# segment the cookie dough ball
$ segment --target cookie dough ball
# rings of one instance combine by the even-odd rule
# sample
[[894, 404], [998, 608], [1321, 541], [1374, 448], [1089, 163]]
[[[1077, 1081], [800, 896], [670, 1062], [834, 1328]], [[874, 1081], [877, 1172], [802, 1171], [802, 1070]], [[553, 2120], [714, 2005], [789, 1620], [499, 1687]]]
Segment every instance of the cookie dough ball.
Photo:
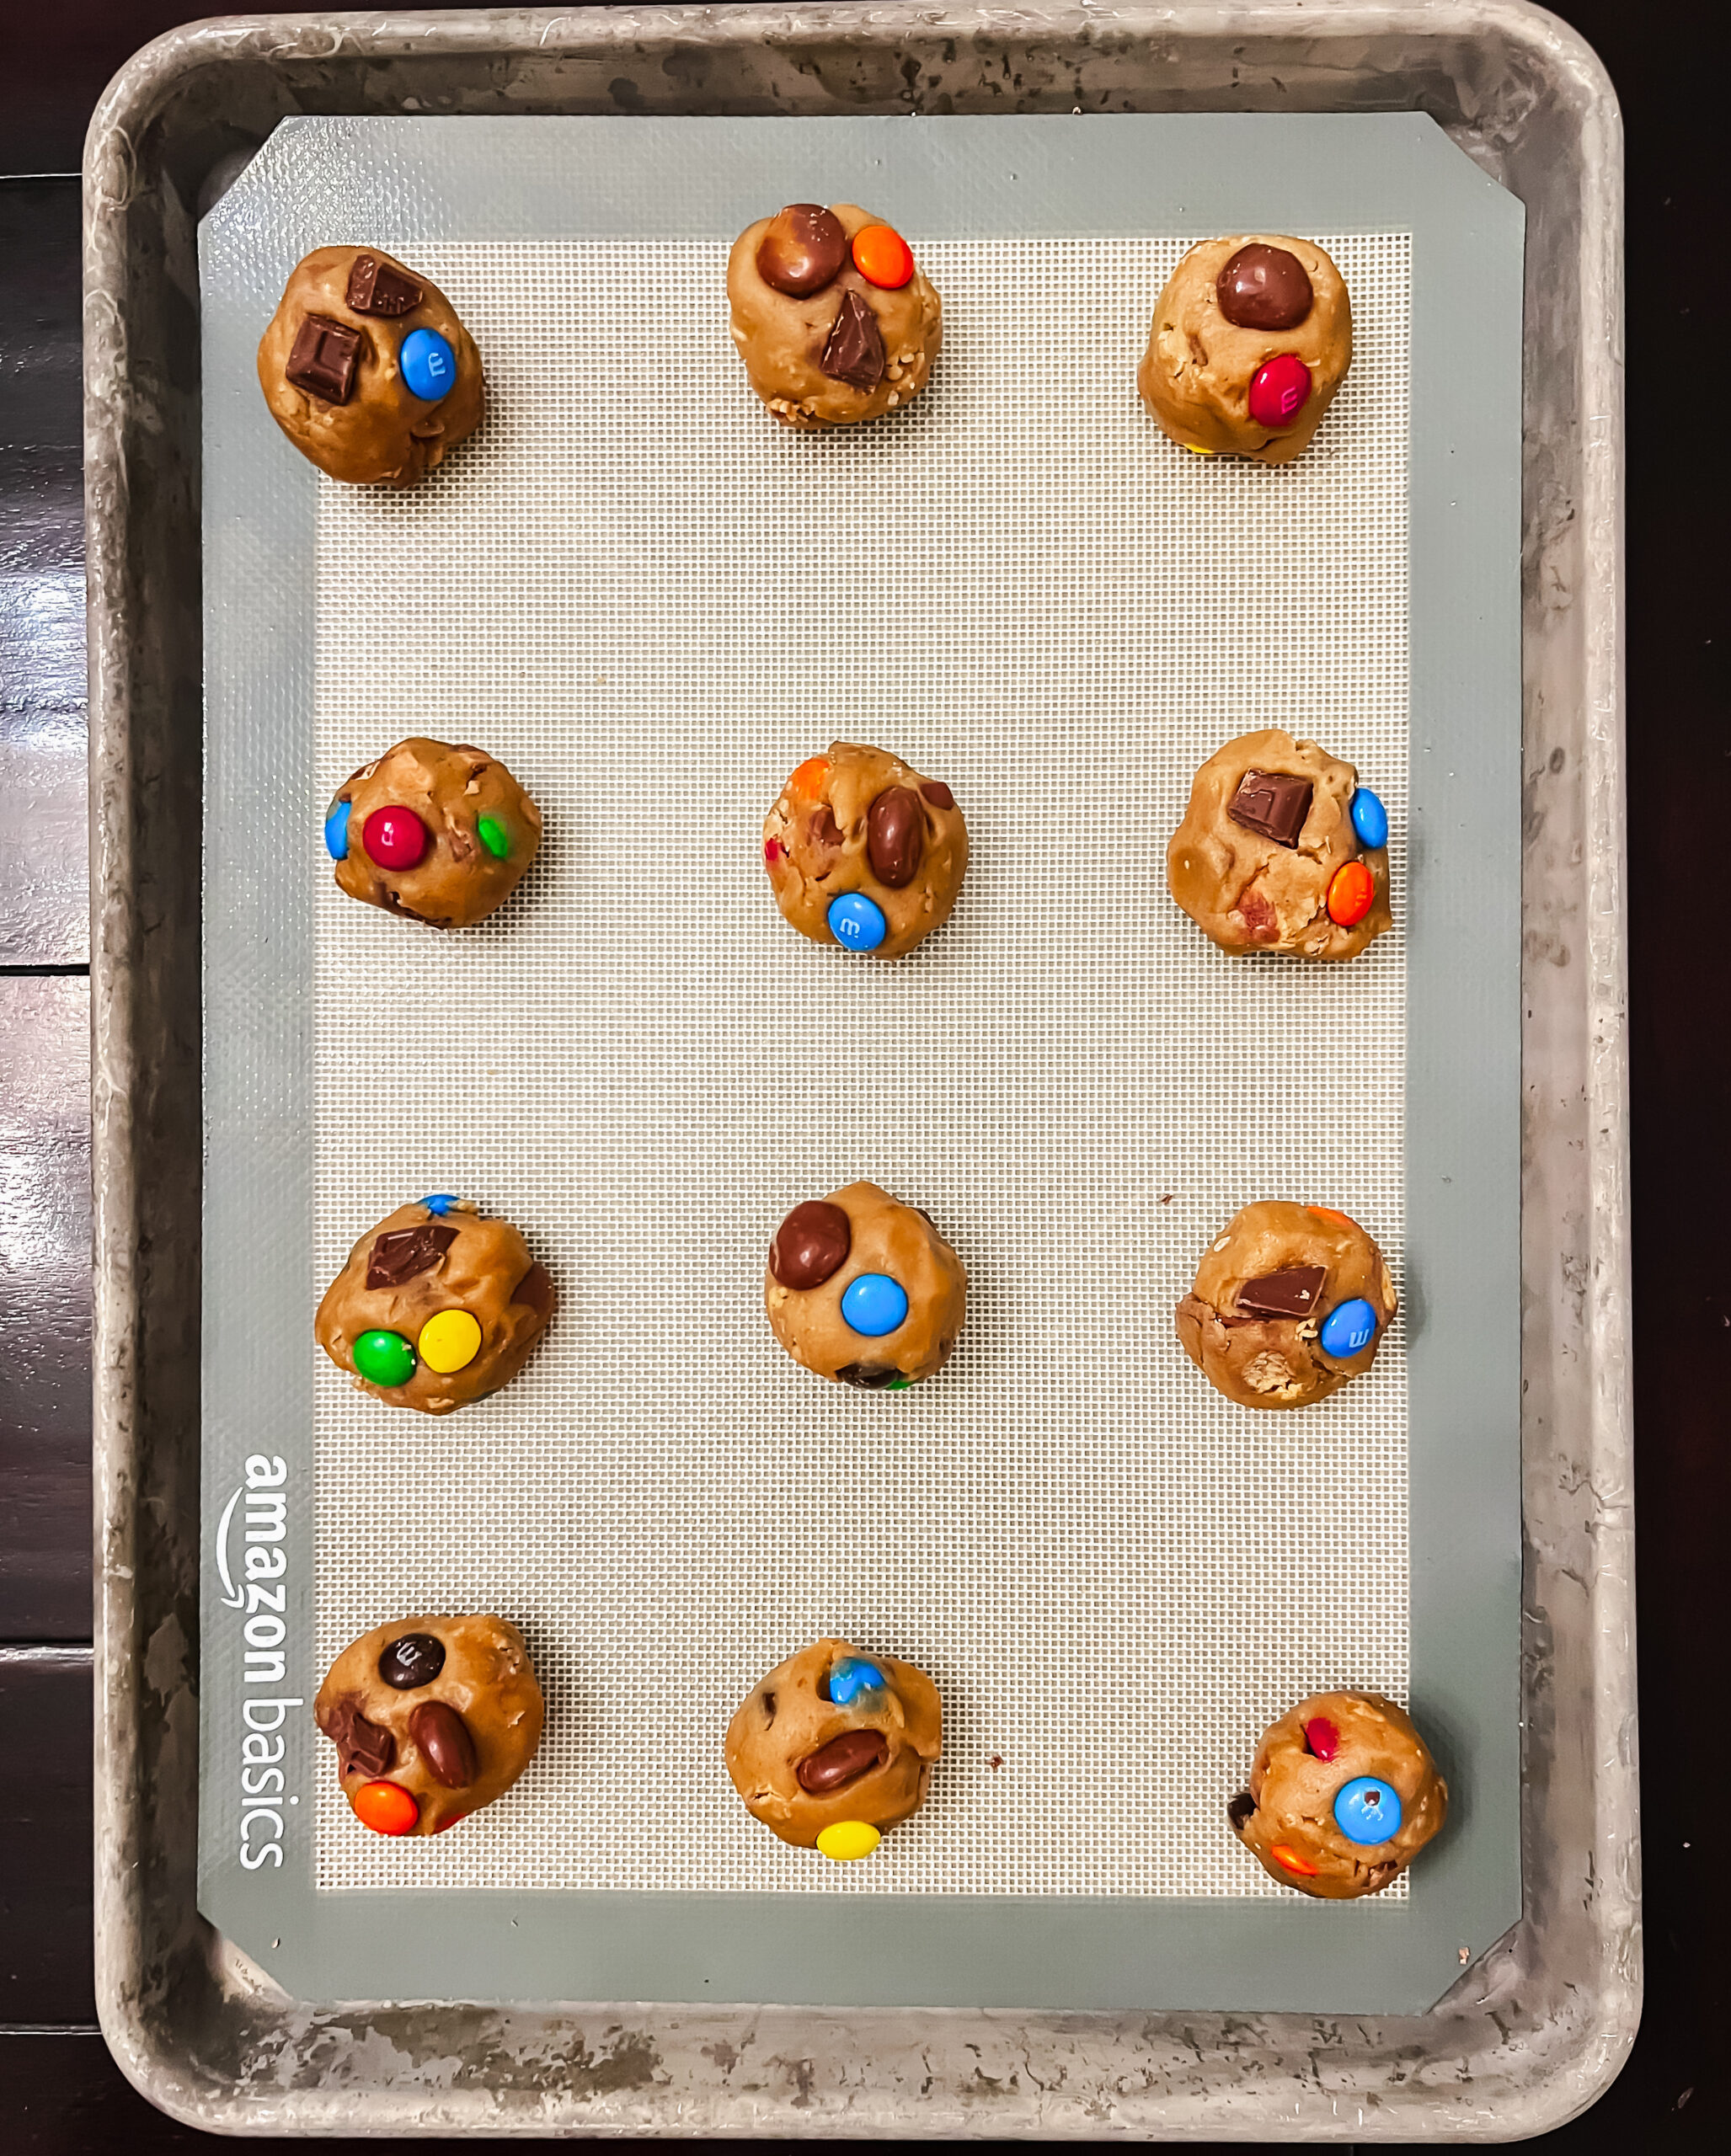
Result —
[[272, 415], [293, 445], [331, 478], [350, 483], [412, 487], [440, 463], [447, 451], [474, 433], [484, 415], [484, 384], [479, 354], [448, 300], [430, 280], [377, 248], [327, 247], [306, 256], [293, 271], [258, 351], [258, 376]]
[[353, 898], [444, 930], [470, 926], [491, 915], [513, 892], [539, 850], [542, 824], [540, 809], [503, 764], [478, 748], [413, 736], [355, 771], [339, 790], [324, 813], [324, 837], [339, 887]]
[[967, 1275], [960, 1260], [923, 1210], [901, 1203], [874, 1184], [861, 1182], [795, 1207], [783, 1221], [771, 1246], [765, 1281], [766, 1309], [777, 1338], [798, 1364], [830, 1380], [868, 1390], [900, 1390], [940, 1370], [954, 1348], [965, 1312]]
[[1351, 959], [1392, 925], [1388, 892], [1387, 816], [1377, 795], [1358, 784], [1355, 768], [1308, 741], [1272, 728], [1237, 737], [1212, 755], [1197, 773], [1186, 813], [1167, 849], [1167, 883], [1176, 902], [1218, 946], [1229, 952], [1270, 951], [1321, 960]]
[[547, 1268], [533, 1260], [520, 1232], [506, 1220], [483, 1217], [476, 1206], [444, 1193], [401, 1207], [361, 1238], [319, 1305], [314, 1329], [318, 1343], [357, 1388], [397, 1406], [438, 1415], [473, 1402], [500, 1389], [519, 1372], [552, 1318], [557, 1297]]
[[1237, 1214], [1201, 1260], [1192, 1291], [1176, 1307], [1177, 1335], [1186, 1353], [1219, 1392], [1243, 1406], [1264, 1409], [1296, 1408], [1323, 1398], [1370, 1369], [1397, 1305], [1396, 1292], [1380, 1249], [1361, 1227], [1338, 1210], [1272, 1200], [1247, 1205]]
[[941, 1747], [941, 1704], [932, 1681], [915, 1666], [884, 1654], [863, 1654], [845, 1641], [826, 1637], [771, 1670], [733, 1716], [724, 1742], [727, 1770], [745, 1806], [784, 1842], [843, 1861], [870, 1854], [886, 1830], [911, 1817], [922, 1804]]
[[338, 1748], [340, 1785], [356, 1817], [368, 1828], [385, 1835], [435, 1834], [500, 1797], [521, 1774], [539, 1747], [544, 1723], [544, 1701], [521, 1635], [513, 1624], [495, 1615], [410, 1617], [371, 1630], [344, 1650], [322, 1683], [313, 1708], [318, 1726]]
[[754, 390], [780, 424], [797, 431], [817, 431], [874, 419], [910, 402], [924, 387], [943, 340], [939, 296], [916, 267], [908, 245], [893, 228], [854, 205], [796, 204], [751, 225], [733, 246], [726, 276], [733, 335]]
[[1312, 1897], [1345, 1900], [1375, 1894], [1387, 1886], [1442, 1827], [1447, 1813], [1448, 1790], [1414, 1725], [1401, 1708], [1377, 1694], [1328, 1692], [1301, 1700], [1263, 1735], [1247, 1790], [1233, 1797], [1226, 1809], [1232, 1828], [1270, 1876]]
[[1199, 243], [1183, 257], [1161, 295], [1136, 381], [1145, 405], [1171, 440], [1194, 451], [1242, 456], [1270, 465], [1290, 463], [1309, 446], [1346, 373], [1352, 357], [1352, 321], [1346, 286], [1331, 258], [1311, 242], [1285, 236], [1241, 235]]
[[777, 904], [787, 920], [809, 939], [892, 960], [907, 953], [948, 919], [956, 901], [970, 857], [966, 824], [947, 783], [924, 777], [886, 751], [846, 742], [835, 742], [825, 756], [809, 758], [791, 776], [763, 825], [763, 859]]

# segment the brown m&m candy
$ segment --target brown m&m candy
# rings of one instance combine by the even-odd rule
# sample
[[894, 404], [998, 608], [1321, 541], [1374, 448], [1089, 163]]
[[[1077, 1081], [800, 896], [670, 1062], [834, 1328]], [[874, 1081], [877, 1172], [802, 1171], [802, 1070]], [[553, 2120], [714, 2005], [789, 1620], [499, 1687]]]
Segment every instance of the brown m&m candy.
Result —
[[847, 1259], [852, 1235], [848, 1215], [841, 1207], [827, 1201], [809, 1200], [795, 1207], [781, 1225], [771, 1248], [769, 1265], [772, 1277], [780, 1285], [799, 1291], [817, 1288], [834, 1274]]
[[765, 229], [755, 258], [759, 275], [777, 292], [804, 299], [822, 290], [837, 276], [848, 258], [848, 234], [834, 212], [818, 204], [804, 203], [785, 206]]
[[1309, 275], [1299, 258], [1287, 248], [1264, 243], [1253, 243], [1239, 248], [1223, 265], [1216, 280], [1216, 294], [1221, 313], [1229, 323], [1242, 328], [1267, 330], [1288, 330], [1305, 320], [1313, 305], [1313, 291]]

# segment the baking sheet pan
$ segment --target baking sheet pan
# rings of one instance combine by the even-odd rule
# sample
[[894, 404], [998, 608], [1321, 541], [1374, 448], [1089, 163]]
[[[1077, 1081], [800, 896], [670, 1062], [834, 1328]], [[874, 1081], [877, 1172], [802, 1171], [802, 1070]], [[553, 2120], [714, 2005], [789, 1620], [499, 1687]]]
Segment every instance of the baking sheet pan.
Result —
[[[207, 1911], [297, 1992], [799, 1999], [818, 2004], [1426, 2006], [1518, 1908], [1518, 500], [1520, 211], [1420, 115], [890, 120], [300, 120], [283, 128], [206, 222], [206, 967], [205, 1818]], [[298, 1708], [285, 1790], [249, 1798], [233, 1764], [266, 1696], [307, 1698], [345, 1640], [398, 1610], [496, 1607], [524, 1623], [551, 1693], [550, 1740], [517, 1792], [461, 1834], [405, 1847], [357, 1833]], [[438, 279], [496, 366], [488, 430], [415, 498], [385, 500], [323, 483], [276, 438], [248, 361], [288, 269], [312, 244], [369, 232]], [[1400, 929], [1349, 969], [1225, 961], [1164, 899], [1160, 862], [1197, 765], [1227, 735], [1270, 722], [1349, 755], [1392, 808]], [[1358, 303], [1358, 362], [1312, 456], [1278, 473], [1169, 454], [1131, 387], [1154, 296], [1189, 237], [1277, 224], [1274, 203], [1336, 249]], [[863, 198], [914, 233], [948, 309], [940, 381], [884, 429], [812, 445], [769, 431], [724, 336], [724, 248], [755, 204]], [[411, 1193], [479, 1184], [571, 1289], [548, 1347], [510, 1390], [428, 1435], [357, 1396], [309, 1346], [306, 1315], [361, 1227]], [[867, 1866], [814, 1865], [751, 1828], [716, 1767], [731, 1704], [805, 1636], [837, 1629], [930, 1663], [951, 1703], [949, 1753], [927, 1808]], [[817, 728], [879, 736], [953, 782], [973, 819], [975, 862], [952, 929], [893, 974], [793, 947], [757, 884], [756, 822]], [[1385, 1242], [1408, 1303], [1369, 1380], [1301, 1417], [1258, 1417], [1215, 1399], [1168, 1332], [1198, 1254], [1239, 1203], [1273, 1192], [1345, 1206]], [[1459, 1794], [1451, 1834], [1400, 1892], [1346, 1911], [1286, 1894], [1244, 1860], [1222, 1822], [1265, 1721], [1326, 1683], [1409, 1690]], [[943, 1381], [888, 1402], [815, 1389], [776, 1352], [757, 1310], [761, 1245], [795, 1197], [874, 1172], [936, 1209], [975, 1273], [970, 1327]], [[323, 802], [345, 773], [427, 713], [505, 756], [549, 812], [551, 841], [522, 900], [473, 937], [422, 937], [339, 899], [318, 857]], [[289, 1632], [217, 1590], [249, 1459], [287, 1472]], [[847, 1894], [851, 1951], [838, 1967], [802, 1902]]]

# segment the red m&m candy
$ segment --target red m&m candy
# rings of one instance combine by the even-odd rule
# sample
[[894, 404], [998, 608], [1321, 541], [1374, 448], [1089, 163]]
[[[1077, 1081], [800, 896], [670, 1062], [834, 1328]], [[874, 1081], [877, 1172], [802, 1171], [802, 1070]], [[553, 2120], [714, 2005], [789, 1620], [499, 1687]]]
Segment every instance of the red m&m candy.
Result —
[[1354, 860], [1345, 863], [1336, 873], [1328, 887], [1326, 903], [1330, 918], [1338, 925], [1349, 928], [1363, 920], [1370, 910], [1375, 899], [1375, 883], [1370, 871], [1364, 861]]
[[1307, 1750], [1315, 1757], [1325, 1762], [1332, 1761], [1337, 1754], [1339, 1745], [1339, 1735], [1335, 1725], [1325, 1717], [1314, 1717], [1305, 1724], [1303, 1732]]
[[425, 825], [414, 810], [395, 803], [377, 809], [366, 819], [361, 840], [367, 856], [380, 867], [399, 871], [411, 869], [421, 861], [427, 849], [430, 837]]
[[1248, 391], [1249, 417], [1259, 426], [1273, 430], [1290, 425], [1308, 399], [1312, 387], [1310, 371], [1295, 354], [1280, 354], [1268, 360], [1253, 376]]

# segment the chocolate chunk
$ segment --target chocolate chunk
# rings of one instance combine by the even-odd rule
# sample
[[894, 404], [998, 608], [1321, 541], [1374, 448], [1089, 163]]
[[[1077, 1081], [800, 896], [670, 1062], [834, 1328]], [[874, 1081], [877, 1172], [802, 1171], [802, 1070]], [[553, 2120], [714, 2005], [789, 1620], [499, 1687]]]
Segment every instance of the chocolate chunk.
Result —
[[397, 1690], [418, 1689], [435, 1681], [442, 1671], [446, 1659], [446, 1646], [436, 1636], [424, 1633], [413, 1633], [400, 1636], [385, 1647], [379, 1658], [378, 1673], [382, 1681]]
[[290, 384], [334, 405], [346, 404], [352, 392], [363, 340], [359, 330], [326, 317], [310, 314], [302, 318], [284, 371]]
[[433, 1777], [444, 1787], [456, 1790], [467, 1786], [478, 1778], [478, 1761], [473, 1741], [460, 1715], [445, 1702], [424, 1702], [413, 1711], [409, 1726], [410, 1737], [419, 1749]]
[[355, 259], [345, 294], [347, 305], [355, 312], [390, 318], [399, 318], [419, 305], [425, 294], [421, 285], [373, 254], [363, 253]]
[[903, 1375], [900, 1369], [893, 1366], [879, 1366], [855, 1363], [843, 1367], [836, 1372], [838, 1380], [855, 1389], [881, 1390], [894, 1385]]
[[848, 258], [848, 243], [844, 227], [831, 211], [820, 205], [805, 203], [785, 206], [770, 223], [759, 246], [756, 266], [766, 283], [790, 297], [803, 298], [820, 291], [838, 275]]
[[871, 1730], [854, 1730], [843, 1732], [799, 1762], [795, 1772], [801, 1788], [815, 1795], [832, 1794], [883, 1764], [888, 1755], [888, 1741], [881, 1732]]
[[925, 799], [932, 807], [941, 811], [952, 810], [955, 805], [953, 792], [948, 785], [941, 782], [923, 782], [919, 790]]
[[874, 313], [859, 293], [851, 291], [845, 292], [820, 362], [823, 373], [862, 390], [873, 389], [882, 380], [885, 369], [885, 356], [881, 334]]
[[827, 1201], [806, 1201], [795, 1207], [783, 1220], [771, 1247], [769, 1266], [773, 1278], [783, 1285], [799, 1291], [816, 1288], [831, 1277], [846, 1261], [851, 1248], [851, 1221], [844, 1209]]
[[511, 1301], [526, 1305], [544, 1319], [551, 1317], [556, 1299], [553, 1282], [545, 1267], [538, 1262], [533, 1264], [513, 1292]]
[[389, 1770], [395, 1756], [394, 1737], [389, 1730], [366, 1719], [357, 1696], [350, 1694], [338, 1700], [319, 1723], [323, 1731], [339, 1748], [339, 1774], [345, 1776], [357, 1769], [373, 1779]]
[[1247, 1791], [1241, 1791], [1230, 1800], [1226, 1808], [1229, 1821], [1235, 1831], [1241, 1834], [1257, 1810], [1255, 1801]]
[[457, 1229], [425, 1223], [409, 1228], [387, 1232], [377, 1237], [369, 1258], [366, 1284], [370, 1289], [395, 1287], [435, 1267], [456, 1239]]
[[1256, 242], [1238, 249], [1224, 265], [1216, 280], [1216, 297], [1222, 314], [1233, 325], [1265, 330], [1286, 330], [1305, 321], [1313, 305], [1313, 289], [1308, 275], [1301, 261], [1288, 250]]
[[1226, 809], [1230, 818], [1237, 824], [1285, 846], [1295, 847], [1307, 817], [1313, 796], [1313, 784], [1310, 779], [1289, 774], [1247, 771]]
[[1244, 1282], [1237, 1293], [1236, 1302], [1239, 1311], [1271, 1318], [1304, 1317], [1313, 1313], [1326, 1278], [1325, 1267], [1296, 1267]]
[[886, 887], [900, 889], [911, 881], [919, 866], [924, 846], [924, 820], [920, 802], [911, 789], [895, 785], [880, 792], [872, 803], [868, 814], [868, 855], [874, 873]]

